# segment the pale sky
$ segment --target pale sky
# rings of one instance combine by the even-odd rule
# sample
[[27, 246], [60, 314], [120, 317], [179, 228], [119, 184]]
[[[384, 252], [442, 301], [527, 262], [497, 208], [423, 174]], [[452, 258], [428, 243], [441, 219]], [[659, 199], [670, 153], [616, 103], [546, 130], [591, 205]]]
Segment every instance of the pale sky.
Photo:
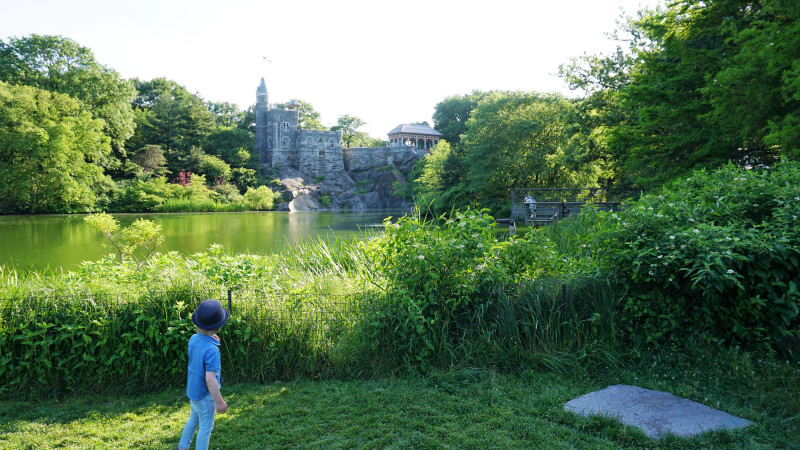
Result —
[[171, 79], [207, 100], [232, 102], [244, 109], [255, 103], [255, 93], [261, 77], [266, 77], [270, 103], [282, 103], [294, 98], [310, 102], [328, 127], [344, 114], [355, 115], [368, 123], [360, 129], [379, 139], [386, 139], [386, 133], [399, 124], [431, 120], [435, 105], [447, 97], [476, 90], [515, 90], [570, 93], [557, 74], [559, 66], [573, 56], [612, 51], [615, 45], [606, 35], [614, 31], [622, 10], [631, 16], [641, 7], [653, 7], [663, 0], [328, 0], [157, 0], [0, 0], [0, 40], [34, 34], [65, 36], [92, 50], [97, 61], [127, 78], [151, 79], [162, 76]]

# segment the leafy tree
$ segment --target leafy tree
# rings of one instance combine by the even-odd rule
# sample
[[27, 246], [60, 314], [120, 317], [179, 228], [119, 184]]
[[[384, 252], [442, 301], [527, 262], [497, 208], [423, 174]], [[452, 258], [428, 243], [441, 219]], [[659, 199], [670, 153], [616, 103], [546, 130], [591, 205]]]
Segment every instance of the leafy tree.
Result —
[[[124, 262], [126, 257], [132, 258], [137, 262], [139, 267], [147, 260], [159, 245], [163, 242], [164, 238], [160, 233], [161, 227], [153, 222], [145, 219], [137, 219], [129, 227], [121, 228], [118, 220], [105, 213], [87, 215], [84, 220], [104, 234], [116, 250], [121, 262]], [[134, 252], [142, 247], [146, 253], [141, 259]]]
[[[416, 165], [413, 172], [419, 175], [410, 182], [416, 196], [415, 203], [437, 214], [447, 213], [454, 208], [458, 209], [475, 204], [472, 197], [466, 190], [466, 182], [467, 168], [462, 151], [450, 145], [447, 141], [440, 139], [437, 145], [433, 147], [430, 154]], [[413, 173], [409, 173], [410, 179]]]
[[259, 184], [255, 169], [237, 167], [233, 167], [231, 170], [230, 182], [237, 187], [240, 191], [244, 191], [250, 187], [255, 187]]
[[460, 145], [461, 137], [467, 131], [467, 122], [471, 113], [477, 105], [479, 101], [490, 93], [476, 90], [467, 95], [458, 95], [447, 98], [436, 105], [434, 115], [433, 113], [434, 128], [442, 134], [442, 138], [456, 147]]
[[208, 111], [216, 117], [216, 122], [218, 126], [227, 127], [232, 127], [237, 126], [241, 123], [245, 116], [246, 112], [239, 109], [237, 105], [227, 102], [207, 102]]
[[[722, 20], [724, 24], [717, 29], [728, 31], [732, 41], [723, 47], [723, 58], [713, 83], [708, 81], [702, 91], [711, 105], [708, 119], [719, 126], [721, 135], [730, 138], [710, 143], [717, 146], [741, 148], [756, 158], [771, 157], [775, 152], [797, 158], [800, 154], [800, 69], [797, 58], [800, 53], [800, 9], [795, 2], [779, 1], [768, 2], [735, 2], [728, 8], [717, 4], [715, 8], [704, 7], [698, 23], [704, 26]], [[727, 53], [732, 46], [735, 52]]]
[[231, 174], [231, 167], [221, 159], [213, 155], [204, 154], [202, 158], [201, 163], [201, 172], [213, 180], [219, 180], [227, 182], [230, 178]]
[[97, 200], [97, 195], [110, 181], [98, 163], [111, 152], [110, 140], [103, 132], [103, 121], [92, 117], [78, 101], [65, 94], [54, 93], [28, 86], [15, 86], [0, 81], [0, 211], [30, 213], [61, 212], [84, 212], [93, 208]]
[[194, 174], [203, 172], [204, 163], [207, 155], [201, 147], [193, 146], [188, 153], [180, 158], [179, 163], [182, 168], [182, 171], [187, 171]]
[[244, 113], [241, 121], [237, 126], [238, 129], [246, 130], [253, 136], [255, 136], [255, 105], [250, 105]]
[[147, 145], [130, 153], [130, 161], [135, 164], [134, 172], [140, 172], [145, 175], [150, 175], [161, 176], [167, 174], [166, 161], [162, 149], [157, 145]]
[[99, 64], [90, 50], [65, 37], [33, 34], [22, 38], [12, 38], [7, 42], [0, 41], [0, 80], [14, 84], [31, 86], [36, 88], [68, 95], [76, 99], [83, 105], [83, 109], [104, 122], [103, 132], [110, 138], [111, 143], [119, 158], [124, 155], [123, 145], [134, 133], [134, 116], [131, 103], [137, 94], [131, 82], [121, 78], [115, 71]]
[[348, 115], [345, 115], [338, 118], [336, 126], [331, 127], [332, 131], [342, 131], [342, 139], [348, 149], [350, 148], [355, 139], [358, 139], [357, 129], [362, 126], [366, 125], [366, 122], [356, 117]]
[[480, 204], [489, 207], [507, 204], [510, 189], [521, 186], [534, 187], [595, 186], [602, 167], [586, 152], [585, 137], [582, 133], [574, 103], [560, 95], [516, 92], [507, 94], [496, 93], [484, 98], [472, 113], [462, 144], [464, 148], [464, 161], [467, 168], [466, 182], [468, 189]]
[[357, 147], [374, 148], [388, 145], [388, 141], [375, 138], [371, 137], [367, 133], [358, 131], [352, 136], [351, 144], [353, 147]]
[[254, 147], [254, 135], [244, 129], [233, 127], [218, 127], [215, 131], [211, 132], [205, 141], [203, 147], [206, 153], [218, 156], [233, 167], [238, 167], [256, 169], [257, 159], [252, 157], [251, 151]]
[[[295, 100], [301, 105], [298, 109], [298, 129], [309, 130], [315, 130], [326, 131], [328, 128], [323, 125], [320, 118], [321, 118], [320, 113], [315, 110], [311, 103], [301, 100]], [[281, 103], [273, 105], [277, 108], [284, 109], [288, 103]]]
[[172, 81], [161, 78], [146, 82], [134, 81], [140, 94], [135, 101], [137, 130], [131, 141], [131, 147], [136, 148], [146, 145], [160, 145], [164, 150], [168, 168], [173, 173], [178, 173], [182, 169], [194, 169], [199, 166], [189, 167], [182, 164], [188, 157], [193, 147], [201, 148], [208, 136], [215, 130], [216, 118], [209, 110], [202, 98], [189, 92], [183, 87]]
[[445, 165], [447, 160], [452, 157], [453, 152], [449, 143], [442, 138], [431, 150], [430, 154], [425, 158], [420, 160], [423, 164], [420, 174], [414, 181], [417, 189], [417, 193], [422, 195], [440, 193], [452, 185], [445, 182], [446, 172]]
[[572, 86], [586, 89], [595, 105], [603, 105], [604, 126], [608, 129], [599, 134], [619, 168], [621, 177], [647, 187], [685, 174], [696, 168], [715, 168], [729, 161], [744, 165], [772, 164], [778, 156], [796, 157], [800, 146], [800, 99], [796, 56], [800, 50], [800, 11], [792, 1], [719, 0], [715, 1], [681, 0], [670, 3], [665, 9], [639, 12], [638, 17], [629, 19], [622, 30], [628, 34], [629, 48], [604, 57], [583, 57], [561, 70]]

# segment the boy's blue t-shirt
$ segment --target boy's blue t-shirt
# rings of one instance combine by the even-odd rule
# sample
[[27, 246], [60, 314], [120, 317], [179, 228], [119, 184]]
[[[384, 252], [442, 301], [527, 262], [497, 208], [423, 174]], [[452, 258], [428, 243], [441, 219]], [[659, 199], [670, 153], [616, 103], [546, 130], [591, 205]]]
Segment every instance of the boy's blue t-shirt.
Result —
[[189, 356], [186, 393], [190, 400], [200, 400], [210, 393], [205, 380], [205, 372], [216, 372], [216, 379], [218, 384], [221, 388], [221, 363], [219, 345], [221, 344], [211, 337], [198, 333], [189, 338], [188, 349], [188, 356]]

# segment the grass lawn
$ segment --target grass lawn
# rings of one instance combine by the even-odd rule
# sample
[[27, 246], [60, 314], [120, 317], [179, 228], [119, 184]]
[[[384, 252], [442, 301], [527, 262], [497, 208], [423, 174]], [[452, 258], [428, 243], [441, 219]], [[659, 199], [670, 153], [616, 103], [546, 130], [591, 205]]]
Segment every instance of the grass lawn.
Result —
[[[704, 361], [702, 355], [653, 356], [639, 362], [595, 371], [594, 375], [565, 375], [531, 372], [509, 375], [479, 369], [463, 370], [422, 376], [390, 377], [373, 380], [276, 382], [268, 385], [239, 384], [222, 386], [230, 412], [218, 416], [211, 447], [231, 449], [292, 448], [608, 448], [631, 447], [664, 448], [800, 448], [800, 378], [796, 364], [758, 360], [744, 354], [730, 353]], [[189, 409], [182, 389], [176, 389], [133, 397], [104, 397], [78, 396], [59, 401], [0, 401], [0, 448], [175, 448]], [[603, 418], [585, 419], [563, 411], [564, 402], [591, 391], [617, 383], [634, 384], [647, 388], [667, 390], [754, 421], [755, 425], [733, 432], [710, 433], [691, 439], [666, 438], [659, 441], [650, 440], [637, 430]]]

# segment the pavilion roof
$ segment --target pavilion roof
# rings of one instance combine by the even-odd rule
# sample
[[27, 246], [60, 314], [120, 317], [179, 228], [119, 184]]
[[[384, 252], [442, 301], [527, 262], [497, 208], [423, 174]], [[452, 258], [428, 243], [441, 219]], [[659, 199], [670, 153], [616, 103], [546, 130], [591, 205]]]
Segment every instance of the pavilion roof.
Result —
[[396, 127], [386, 134], [390, 136], [398, 134], [416, 134], [434, 136], [439, 137], [443, 135], [428, 125], [410, 124], [401, 124]]

